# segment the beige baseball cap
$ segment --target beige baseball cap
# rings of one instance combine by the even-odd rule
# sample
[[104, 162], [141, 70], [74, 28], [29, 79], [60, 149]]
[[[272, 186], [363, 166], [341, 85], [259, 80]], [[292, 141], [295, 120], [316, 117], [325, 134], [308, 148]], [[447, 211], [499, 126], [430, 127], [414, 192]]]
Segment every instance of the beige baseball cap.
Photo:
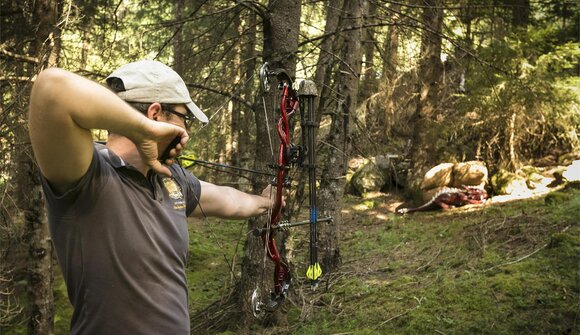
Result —
[[209, 122], [208, 118], [192, 100], [188, 90], [182, 78], [172, 69], [164, 64], [157, 61], [149, 60], [140, 60], [122, 66], [109, 75], [106, 79], [107, 85], [116, 92], [119, 97], [128, 102], [155, 102], [173, 104], [184, 103], [189, 112], [195, 116], [198, 120], [205, 124]]

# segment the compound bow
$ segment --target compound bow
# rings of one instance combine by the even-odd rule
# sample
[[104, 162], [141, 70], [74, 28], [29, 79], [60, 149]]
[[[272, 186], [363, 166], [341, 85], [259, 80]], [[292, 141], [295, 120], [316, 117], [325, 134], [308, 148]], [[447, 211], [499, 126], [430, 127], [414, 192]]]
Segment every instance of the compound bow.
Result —
[[[314, 119], [313, 99], [316, 94], [316, 89], [313, 83], [308, 81], [302, 81], [296, 89], [292, 79], [284, 69], [278, 69], [270, 70], [267, 62], [260, 68], [260, 81], [262, 89], [265, 93], [269, 92], [272, 80], [277, 80], [281, 95], [276, 128], [280, 141], [277, 157], [277, 164], [272, 166], [276, 171], [276, 177], [273, 183], [276, 187], [276, 193], [271, 213], [265, 227], [254, 230], [254, 234], [262, 238], [266, 255], [274, 264], [274, 288], [271, 292], [269, 302], [262, 302], [257, 288], [254, 292], [251, 299], [253, 312], [256, 317], [262, 317], [265, 313], [275, 311], [284, 301], [289, 289], [292, 279], [288, 262], [279, 254], [274, 239], [276, 231], [306, 224], [310, 224], [310, 262], [306, 275], [314, 288], [322, 274], [322, 270], [317, 259], [317, 243], [318, 237], [317, 222], [332, 222], [332, 217], [318, 218], [316, 203], [316, 190], [315, 139], [315, 129], [318, 125]], [[284, 189], [290, 186], [289, 169], [296, 165], [308, 168], [310, 213], [309, 220], [295, 222], [281, 221]], [[291, 129], [290, 120], [295, 114], [299, 111], [302, 130], [302, 146], [291, 143]], [[299, 109], [301, 102], [305, 106]]]

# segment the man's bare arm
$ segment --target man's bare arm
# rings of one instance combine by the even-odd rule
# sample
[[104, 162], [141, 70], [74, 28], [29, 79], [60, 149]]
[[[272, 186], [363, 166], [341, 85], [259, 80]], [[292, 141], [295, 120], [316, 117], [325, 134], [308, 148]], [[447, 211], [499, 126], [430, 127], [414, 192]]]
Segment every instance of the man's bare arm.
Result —
[[230, 219], [245, 219], [266, 214], [271, 207], [276, 190], [274, 188], [268, 187], [263, 191], [261, 195], [252, 195], [227, 186], [220, 186], [201, 181], [201, 191], [200, 203], [193, 212], [193, 216], [198, 217], [209, 216]]
[[37, 162], [43, 174], [57, 191], [62, 192], [70, 188], [85, 174], [92, 159], [93, 150], [90, 129], [105, 129], [127, 137], [136, 144], [146, 164], [158, 172], [168, 174], [169, 170], [157, 161], [157, 142], [168, 142], [177, 136], [182, 137], [182, 145], [186, 142], [188, 137], [184, 129], [166, 123], [153, 121], [135, 110], [109, 90], [94, 82], [72, 73], [54, 68], [45, 70], [38, 76], [31, 93], [29, 117], [30, 135]]

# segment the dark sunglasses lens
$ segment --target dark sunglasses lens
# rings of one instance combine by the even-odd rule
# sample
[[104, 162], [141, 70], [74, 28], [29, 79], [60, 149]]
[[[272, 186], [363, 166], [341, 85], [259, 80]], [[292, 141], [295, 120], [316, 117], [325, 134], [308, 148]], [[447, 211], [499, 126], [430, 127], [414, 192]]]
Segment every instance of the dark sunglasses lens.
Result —
[[192, 127], [194, 121], [194, 117], [193, 116], [188, 114], [186, 115], [183, 114], [174, 110], [168, 110], [168, 112], [177, 116], [183, 119], [185, 124], [186, 128], [191, 128], [191, 125]]

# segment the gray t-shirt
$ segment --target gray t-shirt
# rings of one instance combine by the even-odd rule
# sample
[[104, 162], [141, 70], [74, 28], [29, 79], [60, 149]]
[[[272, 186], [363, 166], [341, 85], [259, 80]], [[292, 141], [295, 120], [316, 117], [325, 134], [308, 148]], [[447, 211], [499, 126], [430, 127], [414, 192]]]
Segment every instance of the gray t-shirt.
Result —
[[187, 218], [197, 206], [201, 190], [199, 180], [178, 165], [171, 166], [172, 178], [151, 173], [147, 178], [102, 145], [96, 144], [93, 159], [87, 173], [74, 188], [61, 195], [56, 195], [45, 179], [43, 185], [46, 198], [51, 235], [67, 286], [69, 298], [74, 308], [71, 324], [71, 334], [172, 334], [189, 334], [190, 328], [189, 323], [185, 269], [188, 251], [188, 237]]

